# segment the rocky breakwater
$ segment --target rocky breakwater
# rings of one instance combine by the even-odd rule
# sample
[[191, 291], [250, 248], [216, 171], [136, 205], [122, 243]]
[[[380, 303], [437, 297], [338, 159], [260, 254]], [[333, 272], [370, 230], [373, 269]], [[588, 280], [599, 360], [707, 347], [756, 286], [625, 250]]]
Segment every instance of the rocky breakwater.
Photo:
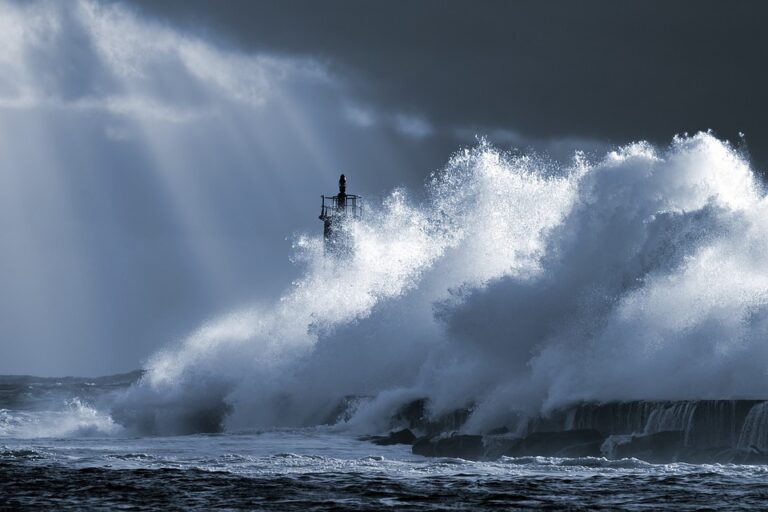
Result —
[[494, 460], [501, 457], [546, 456], [570, 458], [575, 457], [637, 458], [649, 462], [733, 463], [768, 464], [768, 402], [753, 400], [643, 401], [601, 403], [580, 403], [533, 418], [522, 418], [508, 425], [501, 425], [487, 432], [472, 432], [464, 426], [471, 413], [471, 408], [457, 410], [435, 418], [429, 414], [429, 404], [425, 399], [406, 404], [392, 419], [402, 429], [378, 438], [379, 442], [397, 441], [408, 444], [412, 441], [414, 454], [436, 457], [455, 457], [478, 460]]

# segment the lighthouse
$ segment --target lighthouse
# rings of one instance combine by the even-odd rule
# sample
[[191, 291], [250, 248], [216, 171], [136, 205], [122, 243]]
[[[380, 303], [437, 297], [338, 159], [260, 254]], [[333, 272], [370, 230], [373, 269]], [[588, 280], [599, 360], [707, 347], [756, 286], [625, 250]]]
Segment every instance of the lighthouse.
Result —
[[346, 194], [346, 176], [341, 173], [338, 184], [339, 188], [338, 194], [331, 196], [322, 195], [321, 212], [318, 218], [324, 222], [324, 238], [326, 250], [336, 251], [349, 250], [349, 245], [345, 233], [344, 224], [350, 219], [360, 219], [362, 215], [362, 197], [352, 194]]

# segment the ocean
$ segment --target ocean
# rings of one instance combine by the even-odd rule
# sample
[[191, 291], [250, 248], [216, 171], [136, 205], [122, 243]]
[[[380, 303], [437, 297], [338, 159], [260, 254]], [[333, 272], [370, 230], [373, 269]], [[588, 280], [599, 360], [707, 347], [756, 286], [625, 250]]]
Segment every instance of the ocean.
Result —
[[[676, 138], [667, 149], [637, 142], [597, 158], [579, 154], [564, 168], [536, 155], [503, 152], [484, 142], [457, 154], [425, 184], [425, 199], [418, 203], [398, 189], [360, 218], [343, 221], [350, 246], [339, 255], [325, 249], [321, 235], [294, 237], [294, 261], [304, 270], [279, 299], [263, 301], [206, 321], [184, 339], [173, 341], [149, 357], [142, 372], [95, 379], [15, 377], [0, 378], [0, 508], [71, 509], [466, 509], [503, 508], [610, 509], [730, 509], [764, 507], [768, 493], [768, 405], [768, 344], [768, 204], [762, 183], [739, 151], [708, 133]], [[379, 446], [362, 439], [406, 426], [422, 438], [416, 455], [408, 445]], [[489, 456], [483, 435], [503, 431], [501, 450]]]
[[98, 408], [109, 396], [126, 388], [139, 374], [96, 379], [45, 379], [0, 376], [0, 510], [151, 510], [221, 509], [232, 510], [416, 510], [561, 509], [685, 510], [762, 508], [768, 501], [768, 466], [723, 464], [650, 464], [634, 458], [611, 460], [599, 457], [564, 458], [552, 457], [505, 457], [489, 462], [413, 455], [409, 445], [377, 446], [337, 425], [168, 436], [139, 436], [126, 431]]

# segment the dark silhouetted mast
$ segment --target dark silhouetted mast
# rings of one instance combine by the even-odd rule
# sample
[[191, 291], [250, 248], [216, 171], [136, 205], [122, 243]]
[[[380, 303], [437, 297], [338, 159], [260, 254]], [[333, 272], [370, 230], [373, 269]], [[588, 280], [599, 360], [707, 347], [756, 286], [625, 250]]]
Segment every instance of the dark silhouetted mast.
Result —
[[344, 210], [346, 206], [346, 200], [347, 196], [346, 191], [346, 178], [344, 174], [341, 174], [339, 180], [339, 192], [337, 196], [336, 195], [338, 208], [341, 210]]
[[324, 236], [326, 248], [337, 249], [345, 249], [347, 245], [343, 235], [343, 225], [347, 218], [359, 219], [362, 215], [362, 199], [360, 196], [346, 193], [346, 177], [342, 173], [339, 179], [339, 191], [337, 195], [331, 196], [322, 195], [321, 213], [319, 217], [324, 223]]

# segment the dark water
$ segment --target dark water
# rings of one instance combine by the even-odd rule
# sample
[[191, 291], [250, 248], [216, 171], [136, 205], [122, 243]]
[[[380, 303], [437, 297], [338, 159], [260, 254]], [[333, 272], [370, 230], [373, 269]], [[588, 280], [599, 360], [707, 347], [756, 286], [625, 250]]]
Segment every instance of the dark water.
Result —
[[474, 473], [411, 478], [399, 476], [342, 472], [312, 473], [287, 476], [237, 475], [224, 471], [166, 468], [150, 469], [69, 468], [58, 465], [40, 466], [8, 461], [0, 463], [0, 493], [3, 508], [88, 509], [189, 509], [193, 508], [295, 510], [377, 510], [388, 508], [402, 510], [453, 509], [508, 509], [513, 508], [657, 510], [664, 508], [683, 510], [764, 508], [768, 503], [768, 489], [763, 478], [753, 480], [734, 474], [706, 471], [695, 471], [683, 474], [638, 474], [519, 475], [515, 478], [484, 477]]
[[356, 435], [334, 427], [163, 437], [137, 437], [112, 421], [103, 405], [110, 393], [128, 385], [136, 375], [99, 381], [0, 378], [0, 510], [157, 510], [221, 509], [234, 510], [406, 510], [555, 509], [588, 510], [602, 509], [649, 510], [751, 509], [768, 507], [768, 466], [668, 464], [656, 465], [633, 459], [525, 457], [479, 462], [445, 458], [427, 458], [411, 454], [410, 446], [377, 446], [358, 439]]

